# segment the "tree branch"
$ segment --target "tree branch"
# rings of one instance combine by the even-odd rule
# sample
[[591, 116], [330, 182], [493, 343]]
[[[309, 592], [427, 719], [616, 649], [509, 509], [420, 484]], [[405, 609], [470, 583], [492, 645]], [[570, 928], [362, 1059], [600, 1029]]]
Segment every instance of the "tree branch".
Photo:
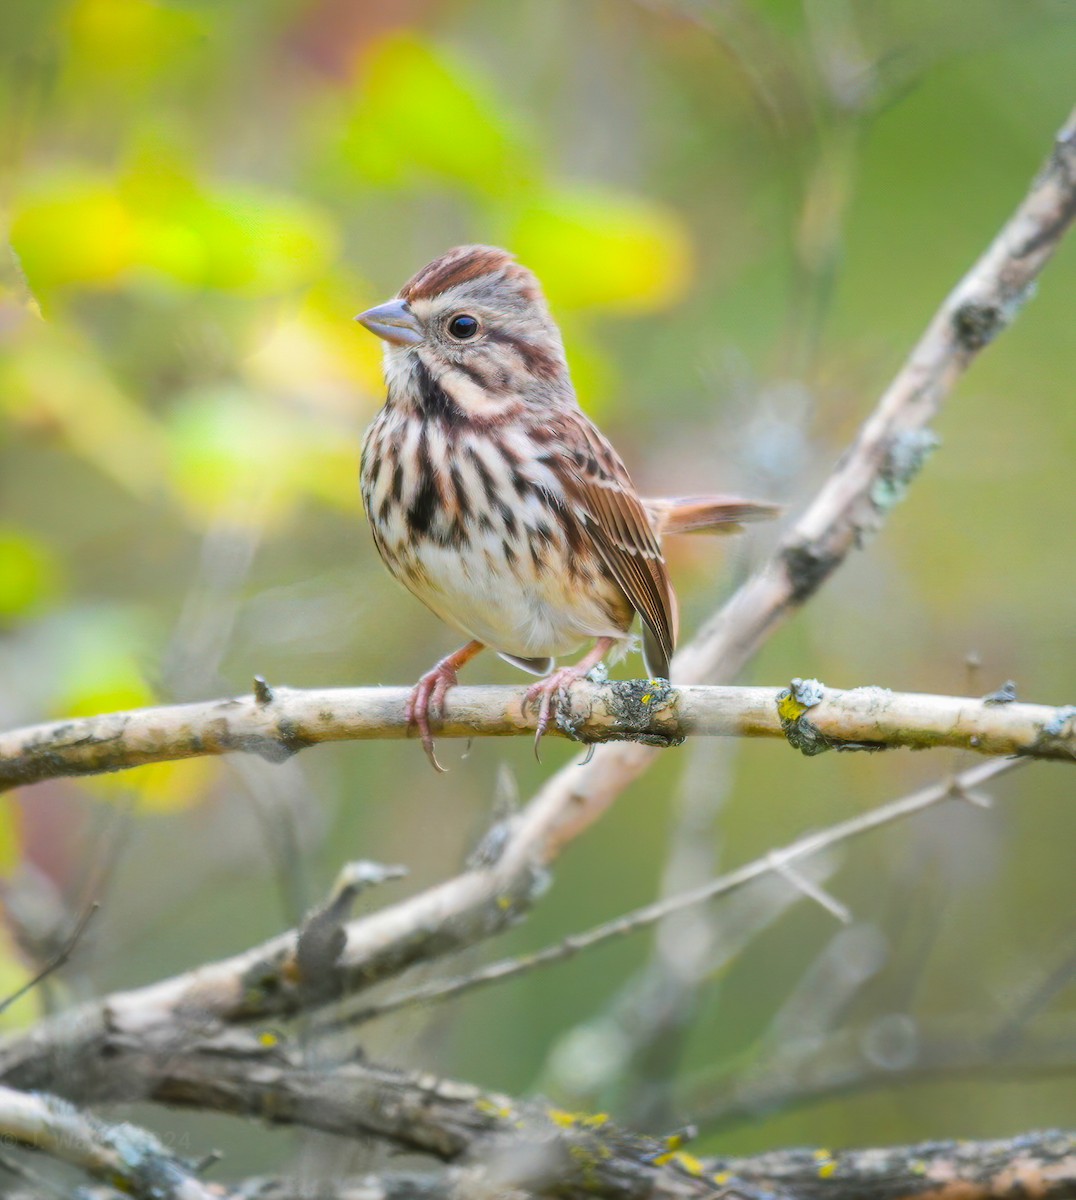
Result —
[[[202, 1108], [328, 1132], [348, 1138], [374, 1137], [457, 1166], [463, 1195], [606, 1197], [610, 1200], [687, 1200], [727, 1188], [751, 1200], [774, 1196], [810, 1200], [889, 1200], [912, 1195], [944, 1197], [1076, 1196], [1076, 1141], [1070, 1133], [1050, 1132], [994, 1143], [943, 1142], [910, 1147], [832, 1152], [824, 1149], [778, 1151], [750, 1158], [699, 1158], [683, 1149], [683, 1136], [653, 1137], [618, 1128], [606, 1114], [569, 1113], [539, 1101], [525, 1102], [459, 1082], [352, 1061], [332, 1068], [303, 1066], [301, 1050], [244, 1034], [214, 1043], [193, 1044], [164, 1053], [144, 1053], [132, 1047], [118, 1048], [112, 1065], [123, 1075], [136, 1074], [146, 1082], [150, 1099], [175, 1106]], [[166, 1197], [208, 1199], [208, 1189], [188, 1177], [189, 1192], [162, 1192]], [[62, 1105], [52, 1098], [19, 1097], [33, 1104]]]
[[[692, 1190], [692, 1180], [667, 1171], [647, 1196], [660, 1200], [701, 1194], [712, 1198], [729, 1196], [752, 1200], [904, 1200], [1012, 1200], [1033, 1195], [1041, 1200], [1060, 1200], [1076, 1195], [1076, 1139], [1067, 1132], [1045, 1131], [997, 1141], [931, 1142], [917, 1145], [845, 1151], [834, 1154], [824, 1150], [778, 1151], [746, 1158], [698, 1160], [682, 1154], [682, 1159], [701, 1169], [705, 1191]], [[490, 1194], [478, 1190], [467, 1168], [455, 1168], [440, 1174], [386, 1173], [320, 1183], [318, 1194], [321, 1200], [452, 1200], [463, 1195]], [[247, 1200], [307, 1200], [310, 1186], [284, 1177], [246, 1181], [240, 1192]], [[638, 1193], [609, 1187], [601, 1180], [577, 1192], [556, 1194], [627, 1197]], [[534, 1191], [495, 1192], [507, 1200], [531, 1200]]]
[[149, 1200], [220, 1200], [221, 1192], [208, 1189], [196, 1179], [190, 1167], [176, 1158], [153, 1134], [130, 1124], [110, 1125], [79, 1111], [69, 1101], [45, 1094], [27, 1094], [0, 1085], [0, 1142], [39, 1150], [59, 1160], [75, 1166], [95, 1178], [123, 1188], [126, 1193]]
[[[884, 688], [827, 689], [813, 681], [793, 681], [793, 687], [671, 687], [659, 680], [575, 684], [557, 708], [557, 733], [587, 743], [629, 740], [651, 745], [673, 745], [692, 735], [786, 738], [808, 756], [827, 750], [950, 747], [986, 753], [1076, 761], [1076, 706], [1059, 707], [946, 696], [891, 692]], [[269, 700], [254, 696], [115, 713], [27, 728], [0, 735], [0, 789], [53, 778], [97, 773], [189, 757], [247, 751], [279, 763], [304, 747], [326, 742], [408, 737], [404, 711], [408, 690], [401, 687], [311, 690], [276, 689]], [[441, 737], [507, 736], [534, 732], [536, 716], [522, 711], [524, 688], [457, 687], [449, 693]]]

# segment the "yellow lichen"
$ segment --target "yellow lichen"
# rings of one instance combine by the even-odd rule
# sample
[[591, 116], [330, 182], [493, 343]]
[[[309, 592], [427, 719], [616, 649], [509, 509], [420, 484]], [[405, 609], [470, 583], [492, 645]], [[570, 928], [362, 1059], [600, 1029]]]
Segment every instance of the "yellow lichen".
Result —
[[555, 1108], [547, 1109], [547, 1114], [554, 1123], [563, 1128], [579, 1127], [588, 1128], [599, 1128], [608, 1123], [609, 1117], [607, 1113], [590, 1114], [583, 1112], [574, 1113]]
[[693, 1176], [701, 1176], [704, 1170], [703, 1163], [695, 1156], [685, 1151], [677, 1151], [674, 1155], [675, 1162], [685, 1171]]
[[506, 1120], [513, 1117], [513, 1113], [511, 1108], [505, 1105], [500, 1105], [485, 1097], [481, 1097], [475, 1101], [475, 1108], [484, 1114]]
[[777, 705], [779, 717], [784, 721], [795, 722], [807, 711], [807, 706], [798, 701], [790, 690], [779, 695]]

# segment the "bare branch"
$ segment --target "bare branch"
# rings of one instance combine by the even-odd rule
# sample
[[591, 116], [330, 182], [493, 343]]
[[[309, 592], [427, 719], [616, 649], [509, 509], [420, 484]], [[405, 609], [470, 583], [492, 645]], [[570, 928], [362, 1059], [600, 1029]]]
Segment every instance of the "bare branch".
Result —
[[962, 796], [966, 789], [976, 788], [1019, 765], [1019, 759], [979, 765], [950, 780], [935, 785], [777, 849], [729, 873], [684, 892], [668, 896], [539, 951], [486, 965], [464, 976], [427, 983], [345, 1015], [330, 1025], [357, 1025], [417, 1004], [439, 1001], [564, 960], [604, 942], [645, 929], [678, 912], [732, 892], [772, 872], [780, 876], [803, 895], [818, 902], [836, 919], [846, 923], [851, 917], [846, 909], [790, 865], [866, 832], [931, 807], [947, 799]]
[[[631, 740], [650, 745], [675, 745], [690, 735], [785, 738], [808, 756], [827, 750], [876, 750], [898, 747], [953, 747], [993, 755], [1019, 755], [1076, 762], [1076, 706], [1056, 707], [1019, 703], [996, 704], [982, 699], [891, 692], [883, 688], [827, 689], [813, 681], [794, 680], [792, 687], [671, 687], [660, 680], [575, 684], [557, 708], [557, 732], [586, 743]], [[276, 688], [268, 701], [257, 694], [240, 698], [109, 714], [33, 727], [0, 735], [0, 789], [62, 776], [77, 776], [190, 757], [248, 750], [277, 763], [308, 746], [331, 741], [407, 737], [409, 732], [404, 715], [407, 688], [368, 688], [307, 691]], [[533, 734], [536, 716], [522, 711], [525, 688], [457, 687], [448, 695], [442, 738]]]
[[[511, 828], [501, 856], [493, 865], [475, 867], [452, 880], [388, 908], [342, 926], [331, 955], [316, 954], [316, 979], [309, 980], [303, 969], [303, 931], [291, 931], [236, 956], [134, 991], [114, 994], [0, 1042], [0, 1079], [18, 1087], [58, 1091], [79, 1100], [105, 1092], [127, 1099], [116, 1057], [122, 1049], [175, 1058], [175, 1042], [193, 1024], [201, 1037], [229, 1037], [229, 1025], [282, 1018], [309, 1011], [393, 977], [418, 961], [427, 962], [494, 935], [527, 910], [542, 879], [540, 861], [543, 845], [542, 811], [533, 805]], [[588, 945], [647, 926], [669, 914], [727, 892], [835, 844], [927, 808], [1017, 768], [1025, 759], [984, 762], [957, 777], [808, 836], [715, 880], [677, 896], [665, 899], [533, 957], [555, 961]], [[511, 962], [491, 967], [488, 982], [515, 971]], [[428, 990], [404, 1000], [437, 998]], [[450, 980], [445, 991], [463, 990]], [[391, 1001], [374, 1015], [398, 1006]]]

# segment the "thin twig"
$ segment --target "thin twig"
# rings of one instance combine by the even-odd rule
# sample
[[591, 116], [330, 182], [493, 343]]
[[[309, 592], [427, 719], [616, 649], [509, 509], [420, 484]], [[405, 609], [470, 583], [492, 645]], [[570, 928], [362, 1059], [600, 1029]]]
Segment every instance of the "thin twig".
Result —
[[29, 980], [6, 998], [0, 1002], [0, 1014], [7, 1010], [10, 1006], [36, 987], [46, 978], [66, 963], [85, 932], [90, 922], [99, 910], [100, 903], [94, 900], [81, 915], [67, 940], [57, 953]]
[[986, 1079], [1072, 1078], [1076, 1073], [1076, 1028], [1071, 1021], [1061, 1021], [999, 1045], [996, 1031], [971, 1018], [921, 1021], [907, 1013], [888, 1013], [872, 1021], [780, 1045], [745, 1068], [742, 1062], [718, 1071], [701, 1072], [686, 1083], [676, 1099], [702, 1128], [711, 1133], [759, 1120], [764, 1114], [827, 1103], [838, 1098], [932, 1082]]

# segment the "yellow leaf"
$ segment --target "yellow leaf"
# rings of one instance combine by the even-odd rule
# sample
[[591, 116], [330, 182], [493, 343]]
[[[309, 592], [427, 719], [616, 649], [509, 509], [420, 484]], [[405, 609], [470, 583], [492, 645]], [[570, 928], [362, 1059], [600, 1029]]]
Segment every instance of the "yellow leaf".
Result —
[[32, 613], [46, 604], [58, 592], [60, 571], [58, 562], [42, 543], [12, 529], [0, 526], [0, 623]]
[[80, 781], [87, 789], [106, 800], [133, 800], [141, 811], [162, 813], [182, 810], [202, 801], [217, 776], [219, 764], [212, 758], [193, 758], [172, 762], [153, 763], [116, 773], [87, 777]]
[[[20, 826], [21, 822], [20, 809], [14, 804], [7, 800], [0, 803], [0, 877], [9, 878], [21, 858], [22, 839]], [[0, 996], [6, 994], [0, 989]]]
[[553, 305], [571, 309], [589, 308], [628, 313], [650, 312], [671, 304], [682, 297], [690, 280], [691, 255], [688, 235], [680, 217], [663, 206], [619, 193], [580, 188], [558, 190], [527, 206], [510, 228], [510, 245], [520, 259], [537, 273]]
[[34, 294], [46, 301], [59, 289], [73, 285], [95, 288], [114, 288], [135, 260], [137, 232], [133, 218], [107, 181], [84, 172], [71, 170], [47, 174], [25, 185], [12, 217], [10, 236]]

